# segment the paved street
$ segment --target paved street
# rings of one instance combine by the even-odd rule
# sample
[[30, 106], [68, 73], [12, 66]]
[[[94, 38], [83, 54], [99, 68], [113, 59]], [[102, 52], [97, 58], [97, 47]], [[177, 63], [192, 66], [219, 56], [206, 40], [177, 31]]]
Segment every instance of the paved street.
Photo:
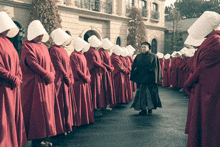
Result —
[[174, 91], [173, 89], [160, 86], [159, 89], [159, 94], [162, 102], [163, 108], [158, 108], [157, 110], [153, 110], [154, 113], [143, 116], [139, 116], [137, 111], [130, 108], [131, 103], [119, 106], [111, 111], [103, 111], [104, 115], [101, 117], [95, 118], [95, 123], [90, 125], [78, 127], [74, 128], [74, 131], [64, 137], [58, 137], [51, 139], [56, 147], [186, 147], [187, 137], [184, 133], [187, 111], [188, 103], [188, 99], [183, 93], [178, 91]]

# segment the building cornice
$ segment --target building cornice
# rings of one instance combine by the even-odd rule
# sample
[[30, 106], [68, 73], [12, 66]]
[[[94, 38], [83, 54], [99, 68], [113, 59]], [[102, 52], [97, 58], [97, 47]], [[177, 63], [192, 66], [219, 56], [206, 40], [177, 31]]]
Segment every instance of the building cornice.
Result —
[[8, 1], [4, 0], [0, 0], [0, 5], [2, 5], [14, 7], [25, 9], [30, 9], [30, 7], [31, 3], [27, 3], [22, 1], [16, 0], [6, 0]]
[[127, 21], [131, 19], [125, 16], [121, 16], [110, 14], [99, 12], [89, 10], [80, 8], [78, 8], [70, 6], [62, 5], [58, 5], [59, 10], [69, 12], [73, 12], [78, 14], [80, 16], [78, 17], [90, 18], [99, 20], [108, 21], [114, 20]]

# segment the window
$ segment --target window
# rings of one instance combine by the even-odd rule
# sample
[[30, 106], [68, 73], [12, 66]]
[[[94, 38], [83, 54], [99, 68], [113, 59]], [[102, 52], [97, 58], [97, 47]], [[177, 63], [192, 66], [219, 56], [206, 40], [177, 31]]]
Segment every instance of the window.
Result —
[[[69, 35], [71, 36], [71, 32], [67, 30], [65, 32]], [[70, 45], [72, 41], [71, 40], [69, 44], [66, 44], [66, 46], [69, 46]]]
[[99, 11], [100, 9], [100, 0], [77, 0], [79, 1], [75, 1], [75, 5], [78, 7], [88, 9], [88, 10]]
[[140, 12], [141, 12], [143, 17], [147, 17], [148, 12], [147, 11], [147, 2], [144, 0], [140, 0], [139, 2], [139, 6]]
[[117, 45], [121, 46], [121, 41], [120, 37], [117, 37], [116, 44]]
[[151, 18], [153, 19], [157, 19], [158, 21], [159, 17], [158, 6], [156, 3], [152, 3], [151, 6], [151, 11], [152, 9], [151, 14]]
[[126, 0], [126, 13], [130, 13], [130, 9], [134, 6], [134, 0]]
[[152, 11], [158, 12], [158, 5], [156, 3], [152, 3]]
[[151, 47], [151, 52], [156, 54], [157, 52], [157, 40], [155, 38], [152, 40]]

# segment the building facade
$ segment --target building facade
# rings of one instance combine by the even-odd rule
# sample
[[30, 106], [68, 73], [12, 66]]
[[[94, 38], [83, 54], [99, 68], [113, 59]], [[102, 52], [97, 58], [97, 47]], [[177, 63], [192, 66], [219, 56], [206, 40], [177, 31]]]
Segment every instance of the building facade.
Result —
[[[147, 33], [146, 40], [152, 44], [152, 51], [156, 53], [157, 51], [164, 52], [164, 31], [166, 30], [165, 25], [165, 20], [164, 16], [165, 6], [164, 4], [165, 0], [55, 0], [58, 6], [60, 15], [62, 20], [62, 28], [66, 31], [72, 36], [73, 40], [78, 37], [82, 37], [86, 42], [91, 35], [96, 35], [100, 40], [104, 38], [108, 38], [113, 42], [111, 43], [117, 44], [123, 47], [127, 46], [127, 37], [128, 31], [127, 26], [129, 19], [128, 17], [129, 11], [133, 6], [139, 8], [142, 13]], [[15, 37], [10, 40], [14, 43], [16, 49], [19, 51], [19, 47], [26, 35], [28, 25], [30, 16], [30, 9], [31, 0], [0, 0], [0, 11], [6, 11], [20, 29], [19, 34]], [[66, 49], [69, 55], [70, 55], [73, 50], [73, 46], [71, 43]]]

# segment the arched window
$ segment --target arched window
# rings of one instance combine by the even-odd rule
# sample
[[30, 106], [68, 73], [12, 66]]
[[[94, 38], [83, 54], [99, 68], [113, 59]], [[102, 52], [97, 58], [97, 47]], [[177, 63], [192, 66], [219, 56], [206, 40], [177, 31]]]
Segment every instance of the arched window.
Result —
[[119, 37], [117, 37], [116, 41], [116, 45], [122, 46], [121, 45], [121, 38]]
[[158, 12], [158, 5], [156, 3], [152, 3], [152, 11]]
[[153, 39], [151, 45], [151, 52], [156, 54], [157, 52], [157, 40], [155, 39]]
[[[67, 30], [65, 32], [69, 35], [71, 36], [71, 32]], [[70, 43], [65, 46], [69, 46], [71, 43], [70, 41]]]
[[98, 36], [96, 37], [100, 39], [100, 37], [95, 31], [91, 30], [90, 30], [88, 31], [84, 34], [84, 39], [87, 43], [88, 42], [88, 38], [93, 35]]
[[151, 18], [154, 19], [159, 19], [158, 5], [159, 4], [153, 3], [151, 5]]
[[148, 12], [147, 11], [147, 2], [144, 0], [139, 0], [139, 8], [141, 13], [142, 11], [142, 16], [145, 17], [147, 17]]

